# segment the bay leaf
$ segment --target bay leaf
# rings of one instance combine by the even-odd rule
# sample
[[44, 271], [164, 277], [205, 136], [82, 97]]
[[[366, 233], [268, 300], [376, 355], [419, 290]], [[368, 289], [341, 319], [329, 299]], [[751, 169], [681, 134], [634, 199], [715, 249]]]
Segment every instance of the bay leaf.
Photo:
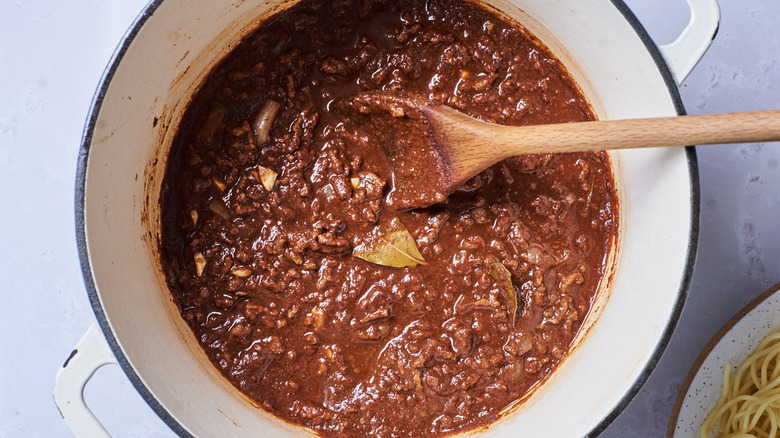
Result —
[[515, 326], [518, 303], [517, 296], [511, 278], [511, 272], [501, 263], [494, 263], [491, 267], [489, 272], [498, 283], [501, 291], [501, 297], [505, 302], [510, 322], [513, 328]]
[[380, 226], [360, 244], [356, 245], [353, 251], [353, 256], [375, 264], [391, 267], [412, 267], [419, 264], [426, 265], [413, 237], [398, 219], [395, 218], [384, 226]]

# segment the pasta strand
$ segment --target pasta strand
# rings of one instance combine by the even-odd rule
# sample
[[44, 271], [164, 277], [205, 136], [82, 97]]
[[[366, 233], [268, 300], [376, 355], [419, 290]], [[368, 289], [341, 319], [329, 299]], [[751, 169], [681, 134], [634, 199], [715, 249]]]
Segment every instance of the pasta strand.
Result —
[[747, 359], [732, 373], [732, 365], [728, 362], [724, 368], [723, 385], [718, 401], [703, 422], [700, 432], [701, 438], [706, 438], [717, 424], [718, 436], [730, 438], [777, 438], [780, 431], [780, 331], [768, 335], [763, 339]]

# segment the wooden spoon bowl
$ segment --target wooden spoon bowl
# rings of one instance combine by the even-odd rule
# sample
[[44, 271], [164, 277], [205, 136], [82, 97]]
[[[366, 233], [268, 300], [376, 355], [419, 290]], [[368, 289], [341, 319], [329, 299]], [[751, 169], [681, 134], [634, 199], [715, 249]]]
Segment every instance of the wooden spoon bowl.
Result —
[[394, 202], [401, 208], [425, 207], [440, 202], [470, 178], [496, 163], [508, 157], [527, 154], [576, 152], [636, 148], [775, 141], [780, 140], [780, 110], [608, 121], [596, 121], [515, 127], [485, 122], [469, 116], [441, 103], [432, 102], [410, 94], [383, 92], [366, 92], [348, 99], [347, 106], [375, 118], [378, 123], [390, 124], [397, 128], [398, 134], [395, 139], [389, 139], [383, 146], [394, 168], [394, 183], [403, 190]]

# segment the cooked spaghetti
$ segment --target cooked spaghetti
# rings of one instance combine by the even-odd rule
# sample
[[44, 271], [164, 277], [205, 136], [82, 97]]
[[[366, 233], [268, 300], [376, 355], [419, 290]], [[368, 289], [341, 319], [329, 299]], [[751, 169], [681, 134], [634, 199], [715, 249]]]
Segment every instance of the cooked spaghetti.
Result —
[[750, 356], [739, 366], [734, 374], [731, 373], [731, 364], [726, 364], [721, 395], [715, 406], [703, 423], [701, 430], [701, 437], [706, 438], [714, 426], [718, 423], [718, 437], [764, 437], [773, 438], [779, 436], [780, 428], [780, 330], [765, 337]]

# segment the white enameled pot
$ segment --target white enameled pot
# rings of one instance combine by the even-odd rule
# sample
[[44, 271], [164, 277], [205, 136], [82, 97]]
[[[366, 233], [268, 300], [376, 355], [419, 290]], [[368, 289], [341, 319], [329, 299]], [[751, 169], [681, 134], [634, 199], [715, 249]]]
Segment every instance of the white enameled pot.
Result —
[[[246, 0], [241, 2], [205, 0], [154, 0], [139, 18], [116, 53], [96, 94], [80, 152], [76, 192], [77, 234], [85, 282], [99, 324], [90, 329], [56, 377], [55, 398], [68, 425], [77, 436], [108, 436], [83, 403], [81, 390], [97, 366], [117, 361], [147, 402], [174, 431], [183, 436], [304, 436], [312, 432], [287, 424], [256, 407], [217, 372], [178, 313], [163, 278], [159, 260], [160, 220], [160, 187], [171, 142], [186, 106], [212, 67], [266, 17], [295, 3], [290, 0]], [[620, 237], [610, 281], [587, 318], [571, 352], [547, 382], [526, 401], [489, 428], [468, 433], [507, 437], [522, 431], [525, 436], [579, 436], [601, 432], [637, 392], [660, 357], [682, 309], [695, 257], [698, 219], [698, 182], [694, 148], [630, 150], [611, 154], [620, 196]], [[488, 4], [527, 27], [559, 57], [575, 77], [601, 120], [676, 115], [684, 111], [676, 88], [706, 50], [717, 27], [719, 15], [716, 0], [689, 0], [693, 18], [678, 41], [659, 50], [621, 0], [486, 0]]]

